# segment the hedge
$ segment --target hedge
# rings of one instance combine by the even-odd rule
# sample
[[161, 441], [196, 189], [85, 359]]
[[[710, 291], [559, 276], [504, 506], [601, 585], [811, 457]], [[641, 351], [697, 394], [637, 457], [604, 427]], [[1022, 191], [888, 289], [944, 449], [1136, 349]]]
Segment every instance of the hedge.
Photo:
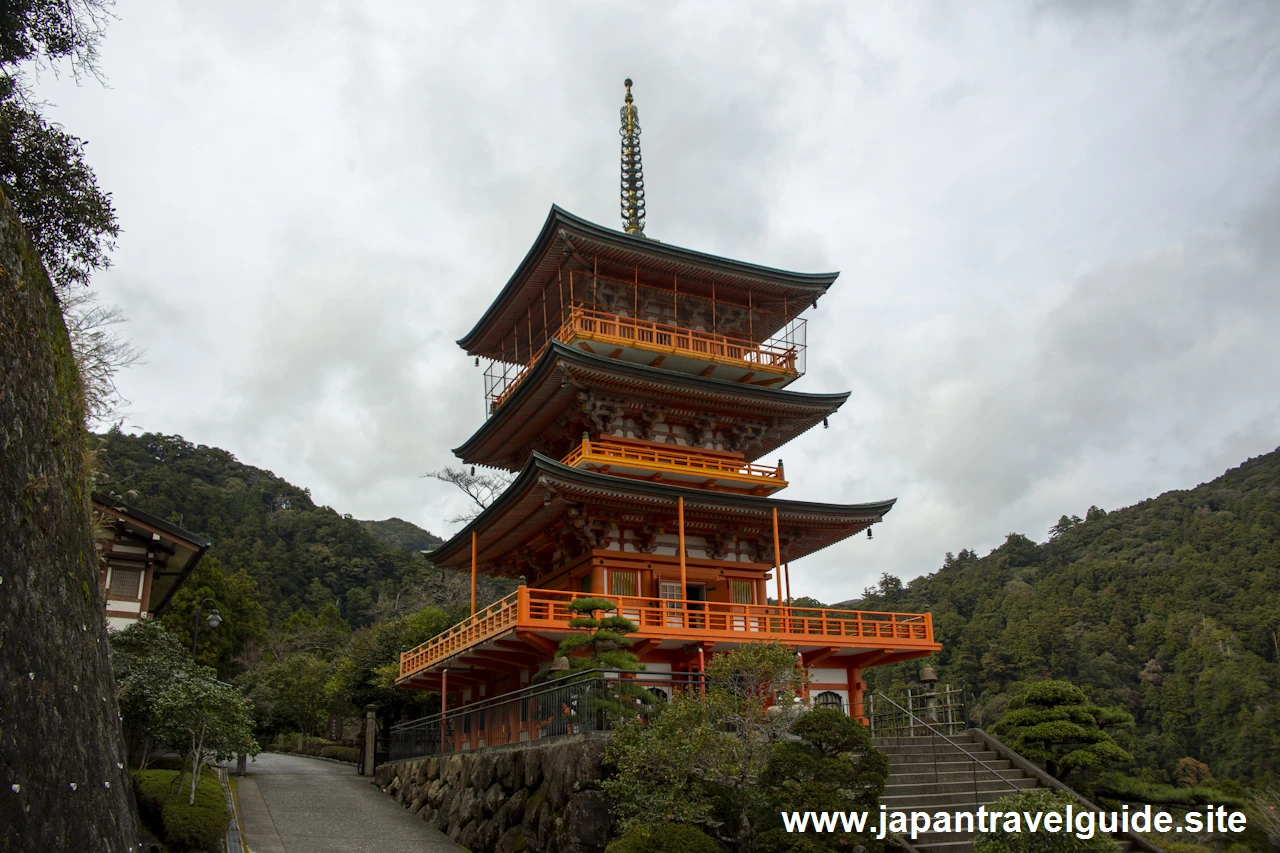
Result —
[[178, 850], [209, 851], [213, 853], [220, 850], [230, 818], [223, 791], [213, 772], [206, 767], [197, 786], [194, 805], [188, 805], [190, 777], [186, 777], [179, 787], [180, 772], [171, 770], [133, 771], [132, 776], [140, 815], [151, 831]]
[[339, 760], [355, 764], [359, 761], [360, 750], [355, 747], [350, 747], [331, 745], [320, 749], [319, 757]]

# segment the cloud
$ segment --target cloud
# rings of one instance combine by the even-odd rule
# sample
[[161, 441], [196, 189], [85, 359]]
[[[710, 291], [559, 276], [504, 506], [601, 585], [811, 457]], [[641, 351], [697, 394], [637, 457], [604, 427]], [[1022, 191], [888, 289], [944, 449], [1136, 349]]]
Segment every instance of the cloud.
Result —
[[119, 382], [133, 406], [127, 426], [183, 434], [311, 488], [316, 499], [362, 518], [402, 517], [441, 533], [463, 501], [420, 473], [441, 466], [484, 417], [480, 373], [453, 343], [483, 311], [522, 258], [553, 202], [604, 225], [618, 225], [618, 117], [624, 77], [633, 77], [642, 123], [650, 234], [673, 244], [802, 271], [842, 269], [841, 279], [810, 315], [808, 373], [796, 390], [854, 392], [844, 412], [783, 449], [794, 498], [848, 502], [900, 498], [874, 539], [845, 542], [793, 566], [794, 587], [827, 600], [849, 599], [885, 570], [906, 578], [936, 569], [945, 551], [996, 546], [1012, 529], [1040, 538], [1060, 514], [1121, 505], [1205, 480], [1280, 443], [1276, 350], [1280, 163], [1275, 4], [1063, 3], [925, 6], [571, 3], [558, 7], [263, 3], [179, 4], [156, 10], [122, 0], [102, 48], [110, 89], [43, 80], [56, 119], [89, 140], [88, 158], [117, 201], [124, 230], [113, 268], [94, 283], [133, 318], [128, 331], [148, 356]]

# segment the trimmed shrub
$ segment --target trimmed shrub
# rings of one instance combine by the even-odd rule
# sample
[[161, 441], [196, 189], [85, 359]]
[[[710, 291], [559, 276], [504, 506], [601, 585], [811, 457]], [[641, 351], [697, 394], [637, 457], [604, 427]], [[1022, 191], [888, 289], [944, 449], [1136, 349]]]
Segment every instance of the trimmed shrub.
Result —
[[[1041, 825], [1039, 832], [1030, 832], [1026, 825], [1020, 826], [1021, 832], [1004, 832], [1001, 820], [1001, 831], [976, 834], [973, 843], [973, 853], [1073, 853], [1119, 853], [1120, 848], [1110, 837], [1095, 830], [1093, 836], [1087, 839], [1080, 838], [1072, 831], [1068, 831], [1064, 822], [1062, 831], [1048, 834]], [[998, 800], [989, 807], [989, 811], [1021, 813], [1047, 813], [1051, 811], [1065, 815], [1069, 800], [1063, 795], [1044, 789], [1030, 789]]]
[[135, 771], [132, 775], [140, 815], [151, 831], [178, 850], [219, 851], [230, 819], [223, 791], [213, 772], [205, 769], [197, 786], [194, 805], [189, 805], [189, 776], [179, 785], [180, 771], [164, 770]]
[[339, 760], [354, 764], [359, 762], [360, 749], [354, 747], [336, 746], [326, 746], [320, 750], [320, 757]]
[[721, 853], [721, 848], [710, 836], [693, 826], [686, 824], [665, 824], [635, 825], [607, 846], [606, 853]]

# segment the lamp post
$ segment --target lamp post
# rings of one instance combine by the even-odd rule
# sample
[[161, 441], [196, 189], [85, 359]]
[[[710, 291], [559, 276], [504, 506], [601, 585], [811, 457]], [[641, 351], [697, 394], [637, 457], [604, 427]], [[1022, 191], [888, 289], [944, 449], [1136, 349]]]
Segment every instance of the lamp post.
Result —
[[210, 628], [216, 628], [221, 624], [222, 619], [217, 609], [216, 601], [211, 598], [206, 598], [199, 604], [194, 618], [192, 656], [195, 661], [198, 648], [199, 627], [201, 618], [204, 614], [203, 609], [206, 604], [212, 604], [213, 608], [207, 618], [207, 623]]

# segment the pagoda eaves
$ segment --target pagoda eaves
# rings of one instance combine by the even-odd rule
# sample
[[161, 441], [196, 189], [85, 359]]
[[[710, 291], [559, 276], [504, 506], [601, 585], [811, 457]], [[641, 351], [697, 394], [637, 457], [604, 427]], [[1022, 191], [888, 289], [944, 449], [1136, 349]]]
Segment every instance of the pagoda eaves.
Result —
[[796, 560], [849, 537], [882, 520], [897, 499], [850, 505], [780, 500], [630, 479], [581, 470], [534, 453], [512, 485], [475, 519], [430, 554], [433, 565], [462, 569], [474, 563], [479, 574], [513, 577], [523, 575], [532, 584], [594, 550], [611, 551], [612, 557], [642, 559], [649, 553], [676, 556], [677, 506], [682, 499], [685, 532], [691, 538], [685, 547], [702, 559], [725, 559], [726, 542], [711, 542], [728, 534], [741, 539], [740, 555], [728, 560], [767, 570], [774, 562], [770, 529], [776, 509], [781, 563]]
[[[554, 340], [491, 417], [464, 443], [452, 451], [461, 461], [516, 471], [523, 466], [531, 449], [556, 458], [563, 458], [586, 430], [595, 439], [611, 432], [610, 409], [641, 418], [658, 419], [692, 421], [712, 413], [719, 421], [716, 427], [736, 430], [733, 450], [740, 452], [748, 463], [765, 456], [834, 414], [848, 398], [849, 393], [819, 394], [781, 390], [628, 363], [586, 352]], [[635, 437], [653, 439], [652, 433]]]
[[598, 260], [624, 267], [641, 266], [648, 270], [686, 278], [686, 285], [700, 295], [711, 284], [731, 288], [750, 289], [775, 302], [788, 302], [795, 315], [819, 299], [837, 279], [839, 272], [798, 273], [737, 261], [664, 243], [600, 226], [553, 205], [538, 237], [508, 282], [471, 331], [456, 342], [470, 355], [504, 361], [511, 353], [503, 344], [503, 334], [528, 318], [536, 323], [540, 312], [533, 310], [550, 290], [559, 273], [576, 265], [579, 270], [591, 269]]

